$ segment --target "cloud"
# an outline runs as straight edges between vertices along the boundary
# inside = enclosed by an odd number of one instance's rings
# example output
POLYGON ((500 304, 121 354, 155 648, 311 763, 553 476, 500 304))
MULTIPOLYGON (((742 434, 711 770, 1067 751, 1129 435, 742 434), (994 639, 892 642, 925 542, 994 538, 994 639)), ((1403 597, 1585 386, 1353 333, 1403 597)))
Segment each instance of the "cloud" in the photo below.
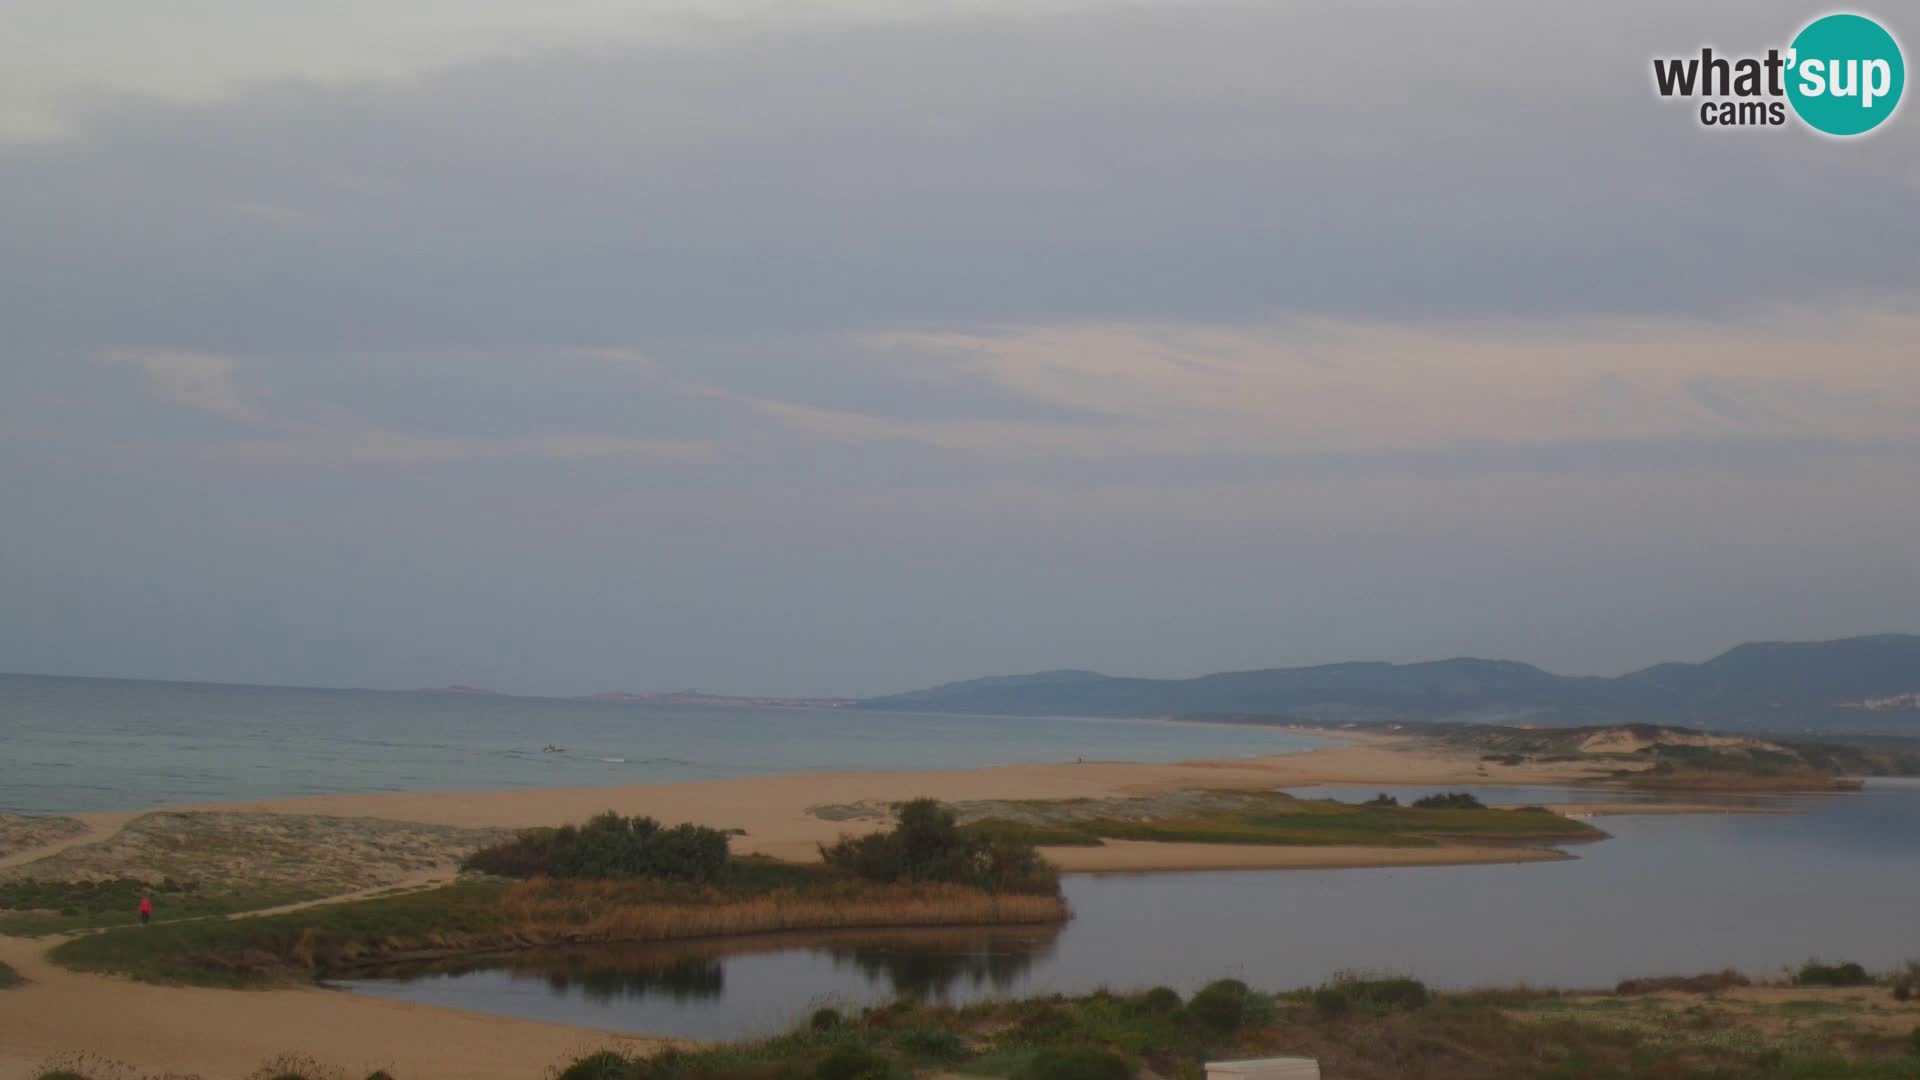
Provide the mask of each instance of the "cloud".
POLYGON ((306 432, 275 439, 223 442, 190 449, 178 456, 194 461, 230 465, 322 467, 410 466, 519 461, 562 463, 605 462, 693 462, 712 458, 719 450, 714 444, 700 441, 643 440, 594 433, 549 433, 487 439, 366 429, 306 432))
POLYGON ((1728 324, 1656 321, 1629 324, 1499 323, 1349 323, 1312 320, 1249 326, 1098 324, 1010 327, 983 332, 894 331, 861 336, 858 344, 897 359, 992 383, 1014 394, 1111 418, 1112 424, 914 424, 818 410, 768 409, 769 414, 806 429, 864 441, 903 440, 984 452, 1195 455, 1441 449, 1472 443, 1547 446, 1639 441, 1820 439, 1860 443, 1911 442, 1920 405, 1920 369, 1902 360, 1920 334, 1920 318, 1829 311, 1818 315, 1788 312, 1728 324))
POLYGON ((264 423, 266 418, 254 403, 248 400, 235 379, 240 363, 235 357, 202 353, 162 350, 121 349, 108 354, 111 360, 136 366, 145 373, 151 393, 161 401, 206 413, 252 424, 264 423))
POLYGON ((1097 5, 1031 14, 961 8, 894 18, 710 21, 685 35, 605 35, 594 45, 471 58, 396 81, 252 83, 193 105, 126 97, 89 100, 64 143, 0 147, 0 205, 34 210, 6 215, 0 313, 13 341, 87 351, 134 339, 217 353, 583 347, 697 337, 850 334, 887 326, 962 327, 1110 322, 1232 324, 1294 318, 1369 321, 1742 317, 1778 304, 1908 305, 1920 290, 1920 221, 1909 213, 1920 165, 1913 140, 1890 137, 1840 147, 1791 130, 1716 138, 1646 88, 1646 57, 1703 40, 1764 43, 1801 16, 1787 4, 1707 4, 1581 21, 1536 5, 1496 4, 1471 21, 1428 8, 1213 2, 1097 5), (265 228, 262 215, 326 226, 265 228))
MULTIPOLYGON (((491 436, 400 430, 371 423, 338 408, 305 406, 325 419, 271 410, 242 388, 238 375, 250 365, 243 358, 159 349, 120 349, 109 355, 113 362, 135 366, 145 373, 152 397, 168 405, 241 422, 267 434, 235 438, 224 433, 187 440, 128 440, 122 432, 94 445, 122 455, 167 457, 212 464, 309 467, 422 466, 477 462, 536 461, 556 463, 619 461, 686 462, 712 458, 721 448, 709 439, 642 438, 604 432, 537 430, 491 436)), ((64 442, 74 438, 71 430, 59 434, 64 442)))
MULTIPOLYGON (((540 54, 578 47, 670 41, 722 25, 747 21, 799 25, 824 19, 890 20, 902 17, 902 8, 879 0, 550 0, 537 4, 476 4, 462 0, 414 0, 400 5, 377 0, 340 0, 313 6, 265 8, 248 0, 213 0, 171 10, 87 0, 13 0, 0 10, 0 142, 54 139, 74 135, 73 115, 104 96, 141 97, 207 105, 267 85, 296 81, 333 86, 404 84, 462 64, 540 54)), ((916 5, 925 13, 1035 9, 1037 0, 948 0, 916 5)))

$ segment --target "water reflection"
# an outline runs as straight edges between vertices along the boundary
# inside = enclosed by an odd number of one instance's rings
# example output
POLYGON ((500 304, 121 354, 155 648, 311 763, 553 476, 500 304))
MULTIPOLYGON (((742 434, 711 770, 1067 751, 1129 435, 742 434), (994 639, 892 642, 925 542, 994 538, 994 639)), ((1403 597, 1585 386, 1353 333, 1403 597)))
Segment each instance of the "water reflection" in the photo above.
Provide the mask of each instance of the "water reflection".
POLYGON ((963 936, 901 937, 882 942, 871 939, 857 943, 829 946, 823 950, 830 956, 836 969, 849 966, 863 974, 871 985, 888 987, 894 997, 947 1000, 960 991, 971 997, 983 996, 988 991, 1003 993, 1015 987, 1037 962, 1050 958, 1060 929, 1056 927, 1037 932, 987 932, 963 936))
POLYGON ((525 988, 541 985, 567 1021, 650 1029, 700 1037, 784 1027, 808 1004, 828 1001, 855 1006, 907 997, 930 1000, 967 1000, 1010 992, 1052 956, 1061 927, 1042 927, 871 931, 781 935, 658 945, 605 945, 539 949, 449 960, 417 961, 365 969, 334 985, 358 991, 552 1019, 551 1010, 532 1002, 525 988), (771 1018, 742 1028, 734 1027, 743 1015, 771 1018), (582 1021, 581 1009, 591 1010, 597 1018, 582 1021))

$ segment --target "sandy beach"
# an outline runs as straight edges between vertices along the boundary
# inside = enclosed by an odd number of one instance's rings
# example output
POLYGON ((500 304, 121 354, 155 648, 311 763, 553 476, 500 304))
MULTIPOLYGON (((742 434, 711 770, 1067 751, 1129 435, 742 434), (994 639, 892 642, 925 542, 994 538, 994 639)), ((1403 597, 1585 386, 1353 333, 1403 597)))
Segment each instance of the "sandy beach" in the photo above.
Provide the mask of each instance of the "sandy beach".
MULTIPOLYGON (((1151 795, 1189 789, 1256 790, 1312 785, 1554 784, 1590 778, 1594 769, 1577 762, 1513 768, 1393 738, 1342 735, 1342 745, 1304 753, 1235 761, 1170 764, 1084 763, 946 771, 804 775, 616 788, 326 796, 167 809, 189 811, 366 819, 470 830, 562 824, 605 810, 742 830, 735 851, 811 860, 821 842, 883 824, 882 815, 858 809, 923 795, 946 800, 1094 798, 1151 795)), ((81 1051, 159 1071, 215 1077, 243 1076, 278 1054, 303 1054, 346 1069, 390 1068, 397 1076, 529 1080, 570 1055, 602 1045, 651 1046, 658 1041, 370 999, 316 989, 233 991, 160 987, 57 970, 42 958, 51 941, 0 937, 0 957, 29 981, 0 997, 0 1080, 31 1076, 50 1059, 81 1051)), ((1528 861, 1566 856, 1535 848, 1446 845, 1419 848, 1289 847, 1112 842, 1100 847, 1047 849, 1046 856, 1070 872, 1395 866, 1528 861)), ((3 861, 16 868, 53 854, 69 860, 119 836, 138 814, 78 815, 86 830, 54 833, 44 846, 8 852, 3 861)), ((452 875, 451 862, 433 871, 410 867, 408 885, 452 875)), ((1587 812, 1634 812, 1633 805, 1594 804, 1587 812)))
MULTIPOLYGON (((862 804, 877 807, 923 795, 949 802, 1008 799, 1072 799, 1154 795, 1188 789, 1263 790, 1292 786, 1339 785, 1559 784, 1595 778, 1602 770, 1582 762, 1505 766, 1407 739, 1335 733, 1345 744, 1313 751, 1223 762, 1152 764, 1105 762, 1007 766, 973 770, 810 774, 643 786, 453 793, 408 793, 322 796, 169 809, 360 817, 470 829, 514 828, 575 822, 605 810, 652 816, 667 824, 690 822, 743 831, 732 843, 735 851, 792 860, 815 859, 818 844, 886 824, 880 813, 850 818, 814 813, 816 808, 862 804)), ((1152 845, 1168 849, 1159 860, 1128 852, 1103 861, 1100 848, 1048 851, 1050 859, 1071 858, 1073 871, 1191 869, 1193 856, 1180 845, 1152 845)), ((1246 853, 1232 866, 1278 868, 1325 866, 1324 853, 1277 847, 1246 853)), ((1487 849, 1445 846, 1418 850, 1427 864, 1489 861, 1487 849)), ((1378 865, 1407 865, 1404 851, 1377 854, 1378 865)), ((1623 812, 1633 807, 1606 805, 1605 811, 1623 812)), ((1346 865, 1374 865, 1363 856, 1346 865)), ((1525 856, 1504 848, 1508 861, 1525 856)))

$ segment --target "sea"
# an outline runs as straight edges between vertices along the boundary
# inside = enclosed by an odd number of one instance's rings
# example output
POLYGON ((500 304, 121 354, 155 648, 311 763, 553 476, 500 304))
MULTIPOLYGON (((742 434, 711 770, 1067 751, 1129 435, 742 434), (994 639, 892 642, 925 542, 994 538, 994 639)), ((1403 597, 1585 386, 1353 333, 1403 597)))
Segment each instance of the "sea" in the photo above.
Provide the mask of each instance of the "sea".
POLYGON ((686 704, 0 675, 0 813, 61 814, 323 794, 609 786, 832 771, 921 770, 1100 760, 1159 762, 1286 753, 1324 746, 1325 741, 1271 727, 1116 719, 935 716, 850 709, 686 704))

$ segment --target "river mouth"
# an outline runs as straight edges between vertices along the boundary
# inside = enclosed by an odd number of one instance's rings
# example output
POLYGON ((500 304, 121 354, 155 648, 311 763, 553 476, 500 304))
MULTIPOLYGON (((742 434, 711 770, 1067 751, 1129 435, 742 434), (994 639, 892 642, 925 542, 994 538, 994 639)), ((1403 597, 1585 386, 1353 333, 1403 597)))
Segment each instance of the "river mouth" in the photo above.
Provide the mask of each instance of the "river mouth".
MULTIPOLYGON (((1577 846, 1572 860, 1518 864, 1363 869, 1070 875, 1063 885, 1076 916, 1066 926, 785 935, 672 945, 556 949, 373 969, 330 984, 359 993, 586 1027, 703 1039, 730 1039, 784 1031, 822 1005, 851 1009, 909 996, 950 1003, 1029 995, 1171 986, 1183 992, 1225 975, 1271 990, 1312 985, 1342 971, 1404 972, 1443 988, 1516 985, 1606 989, 1625 978, 1734 968, 1765 979, 1814 957, 1887 969, 1920 952, 1910 900, 1920 893, 1920 784, 1875 781, 1859 794, 1766 798, 1765 806, 1797 813, 1627 815, 1604 819, 1613 839, 1577 846)), ((1589 788, 1530 789, 1472 788, 1486 802, 1624 802, 1589 788)), ((1375 789, 1340 788, 1334 798, 1371 798, 1375 789)))

